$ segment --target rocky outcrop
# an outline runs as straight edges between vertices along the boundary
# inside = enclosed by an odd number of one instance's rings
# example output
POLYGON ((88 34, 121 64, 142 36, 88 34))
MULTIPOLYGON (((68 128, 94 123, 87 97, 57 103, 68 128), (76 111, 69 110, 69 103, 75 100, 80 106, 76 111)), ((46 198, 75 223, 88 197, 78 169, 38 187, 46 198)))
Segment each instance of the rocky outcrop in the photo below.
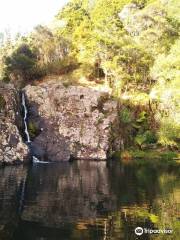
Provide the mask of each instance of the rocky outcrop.
POLYGON ((18 94, 12 85, 1 85, 0 88, 0 143, 0 164, 12 164, 18 162, 22 162, 28 159, 29 150, 25 143, 23 143, 18 127, 22 128, 22 123, 21 119, 20 108, 21 104, 18 97, 18 94))
POLYGON ((102 92, 82 86, 64 86, 63 84, 52 81, 51 82, 43 83, 37 86, 28 86, 24 89, 27 99, 29 114, 29 129, 30 133, 33 138, 32 147, 33 153, 42 160, 59 161, 65 161, 71 158, 80 159, 104 160, 111 155, 112 151, 119 148, 119 138, 118 131, 119 123, 118 119, 117 102, 111 99, 108 93, 102 92))

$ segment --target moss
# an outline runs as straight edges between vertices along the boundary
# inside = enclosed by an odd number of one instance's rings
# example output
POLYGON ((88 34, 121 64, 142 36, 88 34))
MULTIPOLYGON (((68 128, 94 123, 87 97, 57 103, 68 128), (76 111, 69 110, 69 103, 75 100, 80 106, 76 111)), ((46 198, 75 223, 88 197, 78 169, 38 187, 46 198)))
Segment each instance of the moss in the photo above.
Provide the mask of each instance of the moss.
POLYGON ((66 88, 67 88, 72 85, 71 82, 63 82, 63 86, 66 88))
POLYGON ((38 134, 39 130, 38 131, 38 127, 36 123, 32 121, 31 120, 28 124, 28 128, 29 132, 31 138, 35 138, 38 134))

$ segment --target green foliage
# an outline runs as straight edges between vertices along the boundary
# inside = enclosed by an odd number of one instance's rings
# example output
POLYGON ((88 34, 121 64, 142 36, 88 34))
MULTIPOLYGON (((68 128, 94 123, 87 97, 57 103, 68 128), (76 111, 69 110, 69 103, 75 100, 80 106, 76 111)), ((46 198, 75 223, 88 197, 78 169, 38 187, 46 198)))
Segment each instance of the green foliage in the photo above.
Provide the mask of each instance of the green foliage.
POLYGON ((137 144, 140 148, 141 149, 143 144, 146 142, 146 135, 144 134, 139 134, 135 137, 134 142, 135 140, 135 144, 137 144))
POLYGON ((46 27, 39 25, 34 30, 30 35, 27 40, 32 48, 35 50, 37 57, 38 61, 38 65, 42 66, 41 67, 45 65, 46 66, 50 64, 57 63, 59 62, 59 65, 61 65, 61 61, 67 56, 68 51, 67 51, 69 44, 68 40, 65 40, 62 36, 58 36, 51 31, 51 30, 46 27))
POLYGON ((156 166, 164 164, 176 164, 175 160, 178 156, 178 153, 173 151, 163 151, 151 150, 131 149, 130 148, 129 153, 133 159, 142 159, 142 161, 134 162, 136 164, 151 164, 149 165, 155 164, 156 166))
POLYGON ((141 111, 143 112, 140 112, 137 119, 136 120, 137 123, 141 123, 145 121, 147 118, 147 113, 145 111, 141 111))
POLYGON ((126 107, 120 111, 120 119, 122 122, 123 123, 128 124, 132 122, 132 114, 130 110, 131 109, 129 109, 126 107))
POLYGON ((32 121, 31 120, 28 124, 28 130, 31 138, 32 138, 36 137, 39 131, 37 126, 36 123, 35 123, 32 121))
POLYGON ((140 148, 141 150, 144 143, 145 144, 152 144, 157 142, 157 138, 155 134, 152 131, 149 130, 145 131, 146 132, 140 134, 140 133, 137 134, 134 140, 135 141, 135 145, 136 143, 140 148))
MULTIPOLYGON (((89 85, 94 81, 94 85, 99 82, 110 91, 115 98, 123 98, 123 96, 128 96, 131 107, 125 107, 121 109, 120 116, 121 122, 127 127, 127 131, 131 138, 140 148, 145 144, 154 143, 157 141, 163 146, 178 147, 179 136, 180 116, 179 104, 180 100, 180 85, 179 81, 180 73, 180 42, 179 37, 180 21, 179 2, 175 0, 162 1, 156 0, 98 0, 94 1, 88 0, 70 0, 56 16, 57 27, 48 28, 43 26, 37 26, 26 38, 19 37, 14 45, 10 40, 10 36, 6 44, 0 47, 0 78, 6 80, 16 80, 20 79, 27 80, 37 78, 50 74, 54 74, 58 75, 65 74, 74 70, 75 79, 86 79, 89 85)), ((71 84, 73 78, 71 78, 68 83, 71 84)))
POLYGON ((122 1, 113 0, 113 1, 105 0, 100 0, 92 3, 88 1, 72 1, 58 14, 57 18, 66 22, 65 27, 59 30, 59 34, 63 34, 68 37, 70 36, 72 40, 71 53, 75 56, 82 66, 86 65, 88 69, 94 67, 94 73, 97 65, 103 70, 105 78, 109 85, 113 88, 116 95, 119 95, 118 91, 121 91, 121 89, 130 79, 132 83, 142 82, 145 84, 149 81, 148 77, 149 71, 149 66, 151 65, 152 59, 150 55, 142 48, 138 45, 127 35, 119 18, 118 15, 124 5, 131 1, 126 0, 122 1))
POLYGON ((151 93, 155 101, 159 102, 158 110, 155 115, 156 119, 159 123, 160 127, 158 133, 159 139, 159 143, 165 146, 171 146, 169 147, 177 146, 177 142, 180 138, 180 111, 179 107, 180 97, 180 84, 179 80, 180 74, 180 44, 179 39, 171 48, 169 54, 160 55, 157 59, 152 69, 152 75, 156 80, 157 82, 153 89, 151 93))
POLYGON ((158 140, 160 144, 162 144, 164 146, 177 147, 177 145, 176 140, 177 142, 180 138, 180 125, 178 121, 178 123, 173 119, 169 117, 164 117, 160 120, 160 124, 161 122, 160 128, 158 132, 159 140, 158 140))
POLYGON ((36 64, 36 56, 27 44, 22 44, 16 48, 12 53, 10 56, 5 57, 5 61, 4 59, 5 64, 5 68, 4 73, 5 71, 5 76, 9 76, 9 78, 15 78, 13 79, 20 77, 25 80, 29 80, 31 77, 33 73, 33 70, 36 64))
POLYGON ((150 144, 152 144, 157 142, 157 137, 155 133, 149 130, 148 129, 145 133, 146 139, 145 143, 150 144))
POLYGON ((177 153, 175 152, 170 151, 166 151, 161 153, 161 157, 163 160, 167 160, 172 159, 177 157, 177 153))

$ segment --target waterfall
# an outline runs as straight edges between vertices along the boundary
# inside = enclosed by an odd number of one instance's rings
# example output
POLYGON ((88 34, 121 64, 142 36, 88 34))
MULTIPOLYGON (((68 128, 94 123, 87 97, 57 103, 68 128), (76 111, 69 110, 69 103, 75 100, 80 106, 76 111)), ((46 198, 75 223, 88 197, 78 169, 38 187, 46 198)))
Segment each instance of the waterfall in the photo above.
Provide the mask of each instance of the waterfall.
POLYGON ((23 92, 22 95, 22 104, 24 111, 24 123, 25 131, 27 142, 28 143, 32 142, 30 140, 30 136, 28 131, 27 122, 27 112, 28 114, 27 110, 25 98, 25 94, 23 92))
MULTIPOLYGON (((22 91, 22 104, 24 111, 24 118, 23 116, 24 124, 24 130, 26 137, 27 141, 25 142, 28 143, 28 146, 31 147, 31 143, 30 136, 28 131, 27 122, 27 115, 28 113, 26 104, 25 95, 22 91)), ((33 155, 32 157, 33 161, 33 163, 50 163, 45 161, 40 161, 37 157, 33 155)))

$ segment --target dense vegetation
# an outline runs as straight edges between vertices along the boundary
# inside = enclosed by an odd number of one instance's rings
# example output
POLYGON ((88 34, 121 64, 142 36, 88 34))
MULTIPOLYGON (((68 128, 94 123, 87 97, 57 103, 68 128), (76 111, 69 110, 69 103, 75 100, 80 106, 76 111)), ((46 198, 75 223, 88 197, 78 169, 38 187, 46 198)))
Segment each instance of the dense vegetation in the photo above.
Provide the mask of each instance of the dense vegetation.
POLYGON ((126 144, 133 144, 137 146, 142 150, 144 145, 150 145, 154 144, 167 147, 173 149, 178 149, 180 137, 180 111, 179 107, 180 97, 180 41, 179 37, 180 15, 180 3, 175 0, 77 0, 71 0, 57 15, 53 26, 48 28, 41 26, 36 27, 32 33, 25 37, 18 37, 15 42, 10 41, 2 42, 0 52, 0 79, 7 81, 13 81, 16 85, 21 86, 35 79, 52 74, 68 74, 71 83, 77 79, 85 79, 87 85, 93 82, 95 87, 100 85, 109 90, 114 98, 119 99, 121 106, 120 118, 125 131, 125 135, 129 136, 126 144))

